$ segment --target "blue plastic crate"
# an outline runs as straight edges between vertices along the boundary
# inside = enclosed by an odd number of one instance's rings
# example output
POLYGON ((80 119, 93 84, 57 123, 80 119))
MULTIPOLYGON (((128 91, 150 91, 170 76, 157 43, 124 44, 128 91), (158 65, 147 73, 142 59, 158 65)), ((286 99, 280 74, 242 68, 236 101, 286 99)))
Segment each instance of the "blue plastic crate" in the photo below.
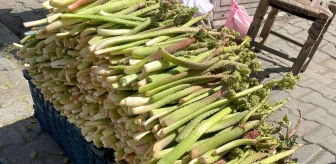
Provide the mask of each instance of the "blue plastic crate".
POLYGON ((87 143, 81 133, 80 129, 73 124, 69 123, 66 117, 60 115, 60 114, 53 106, 53 104, 45 100, 43 95, 39 89, 32 83, 31 79, 27 70, 23 71, 24 76, 28 81, 31 93, 34 103, 34 107, 35 111, 34 115, 39 122, 42 130, 50 134, 57 144, 58 143, 65 153, 73 163, 78 164, 107 164, 114 163, 113 158, 113 149, 98 149, 93 146, 91 149, 90 143, 87 143))

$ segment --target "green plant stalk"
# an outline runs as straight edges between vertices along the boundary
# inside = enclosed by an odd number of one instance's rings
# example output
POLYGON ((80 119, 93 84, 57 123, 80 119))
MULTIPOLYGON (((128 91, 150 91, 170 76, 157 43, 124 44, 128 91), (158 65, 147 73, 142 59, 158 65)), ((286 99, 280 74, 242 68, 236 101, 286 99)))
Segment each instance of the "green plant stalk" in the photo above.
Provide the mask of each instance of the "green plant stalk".
POLYGON ((166 60, 179 66, 190 69, 199 70, 207 68, 214 64, 220 60, 220 58, 214 58, 209 61, 204 63, 200 63, 190 62, 190 60, 176 57, 170 54, 162 48, 159 48, 158 53, 166 60))
MULTIPOLYGON (((173 28, 164 29, 162 30, 149 33, 138 34, 130 36, 121 36, 110 38, 105 39, 101 44, 96 47, 97 50, 102 49, 111 45, 128 42, 134 41, 151 38, 159 36, 170 35, 176 34, 191 33, 195 33, 199 31, 200 29, 201 28, 187 27, 171 27, 173 28)), ((209 32, 210 34, 217 35, 222 35, 218 32, 209 32)))
POLYGON ((139 16, 143 14, 157 9, 160 8, 160 4, 158 3, 159 4, 152 5, 140 10, 134 12, 129 14, 129 15, 134 16, 139 16))
POLYGON ((172 44, 187 40, 189 38, 191 37, 189 37, 187 38, 180 38, 168 41, 157 43, 152 46, 164 47, 162 46, 172 44))
POLYGON ((294 146, 292 149, 279 153, 276 154, 268 157, 267 158, 262 160, 258 162, 255 163, 258 164, 270 164, 276 162, 293 154, 299 146, 294 146))
POLYGON ((48 19, 46 18, 44 18, 42 19, 29 22, 24 22, 23 24, 25 28, 33 27, 38 26, 40 26, 48 23, 48 19))
POLYGON ((49 0, 49 4, 54 7, 57 8, 61 8, 66 7, 71 4, 77 1, 75 0, 49 0))
POLYGON ((33 40, 32 40, 28 42, 24 45, 23 46, 19 51, 20 52, 25 52, 27 48, 31 47, 32 46, 33 46, 39 42, 40 41, 35 39, 33 40))
MULTIPOLYGON (((190 77, 178 80, 162 86, 156 88, 146 92, 147 97, 148 96, 151 96, 169 88, 182 84, 195 82, 200 81, 204 82, 203 83, 216 81, 221 79, 225 76, 221 75, 205 75, 201 76, 198 76, 190 77)), ((141 93, 140 90, 141 86, 139 89, 140 94, 141 93)), ((228 76, 230 76, 229 74, 228 76)))
POLYGON ((219 110, 224 108, 228 105, 226 104, 220 106, 210 105, 208 106, 199 110, 200 111, 202 111, 202 112, 194 112, 198 114, 193 114, 186 117, 178 121, 173 124, 168 126, 169 127, 166 127, 160 131, 161 135, 162 136, 163 136, 172 131, 178 128, 194 118, 198 116, 204 112, 203 111, 206 111, 218 109, 219 110))
MULTIPOLYGON (((167 107, 156 109, 150 110, 150 114, 151 116, 155 116, 161 114, 166 111, 169 111, 178 109, 180 107, 177 105, 175 106, 167 107)), ((164 115, 166 115, 165 113, 164 115)))
POLYGON ((226 60, 221 60, 218 62, 214 64, 208 68, 204 71, 203 70, 202 74, 205 74, 220 68, 224 68, 226 70, 233 70, 234 68, 239 71, 241 68, 241 70, 245 69, 246 70, 251 70, 248 67, 248 65, 234 61, 239 58, 237 57, 232 58, 230 59, 226 59, 232 55, 230 54, 224 54, 226 55, 222 55, 222 58, 226 60))
POLYGON ((167 146, 172 142, 174 141, 174 140, 177 136, 177 131, 173 132, 172 132, 163 138, 158 140, 154 143, 153 150, 154 154, 155 153, 159 152, 167 146))
MULTIPOLYGON (((156 82, 160 80, 165 79, 174 75, 187 71, 189 69, 182 67, 177 67, 165 73, 160 74, 156 75, 154 75, 147 77, 147 80, 150 82, 156 82)), ((200 62, 206 59, 214 50, 215 49, 199 54, 199 55, 192 58, 190 60, 194 62, 200 62)))
POLYGON ((142 33, 146 33, 160 30, 172 27, 176 26, 175 25, 174 23, 170 23, 170 24, 163 26, 158 27, 149 29, 145 31, 141 32, 142 33))
POLYGON ((199 101, 181 108, 170 115, 165 121, 166 125, 170 125, 179 120, 192 113, 196 112, 197 110, 207 106, 208 105, 220 99, 223 95, 222 91, 217 91, 217 92, 199 101))
POLYGON ((50 24, 45 27, 46 31, 53 31, 60 28, 65 27, 76 24, 77 23, 81 22, 81 20, 76 20, 77 19, 73 20, 59 20, 54 22, 50 24))
POLYGON ((177 138, 176 139, 177 142, 181 142, 182 141, 190 135, 192 135, 191 133, 197 125, 203 121, 203 120, 219 111, 220 110, 222 109, 214 109, 212 110, 211 110, 202 114, 195 118, 186 125, 179 134, 177 138))
MULTIPOLYGON (((160 100, 164 98, 168 95, 172 94, 176 92, 191 86, 194 84, 182 84, 174 87, 173 87, 161 92, 154 95, 150 97, 150 102, 152 102, 152 103, 160 100)), ((196 92, 198 92, 197 90, 196 92)))
POLYGON ((116 66, 108 66, 108 68, 115 70, 122 71, 125 67, 125 65, 118 65, 116 66))
POLYGON ((94 52, 96 56, 97 55, 104 54, 104 53, 111 52, 120 51, 124 49, 130 48, 132 47, 141 45, 147 42, 149 40, 147 39, 143 40, 142 40, 127 44, 125 44, 118 46, 114 46, 110 48, 102 49, 94 52))
POLYGON ((107 11, 105 12, 113 13, 129 7, 135 4, 146 1, 144 0, 125 0, 121 1, 117 0, 112 0, 107 3, 97 6, 89 8, 85 10, 79 12, 76 14, 87 15, 91 15, 98 14, 100 10, 107 11))
POLYGON ((141 2, 139 3, 138 3, 127 8, 118 12, 114 13, 114 15, 118 15, 116 14, 122 15, 126 15, 132 13, 137 10, 145 6, 146 4, 146 2, 141 2))
POLYGON ((147 112, 153 109, 159 108, 171 102, 173 102, 179 99, 180 98, 185 96, 191 93, 203 88, 204 87, 198 86, 191 86, 191 87, 177 92, 169 95, 166 95, 166 97, 156 102, 146 106, 142 106, 133 108, 132 111, 133 114, 139 114, 147 112))
POLYGON ((176 65, 165 60, 161 59, 159 60, 158 60, 145 64, 142 69, 142 73, 146 74, 158 71, 162 71, 176 66, 176 65))
MULTIPOLYGON (((111 56, 122 55, 124 56, 124 54, 131 54, 132 51, 136 49, 140 49, 144 47, 141 46, 137 46, 135 47, 127 48, 123 50, 119 51, 110 52, 110 54, 111 56)), ((133 65, 135 64, 131 64, 129 65, 133 65)), ((139 62, 142 60, 138 61, 139 62)))
POLYGON ((137 78, 137 74, 131 74, 126 76, 125 76, 121 78, 119 82, 120 82, 123 87, 128 86, 132 83, 138 80, 135 78, 137 78))
MULTIPOLYGON (((157 152, 153 154, 154 159, 160 159, 167 155, 168 153, 172 151, 175 147, 171 147, 173 148, 169 148, 159 151, 161 152, 157 152)), ((198 141, 194 144, 193 144, 189 150, 186 151, 189 151, 193 148, 204 142, 206 140, 201 140, 199 141, 198 141)))
POLYGON ((37 34, 34 34, 26 36, 21 40, 20 39, 20 43, 23 44, 29 40, 34 39, 36 35, 37 34))
POLYGON ((85 5, 86 4, 91 3, 95 0, 79 0, 75 2, 68 6, 67 8, 69 11, 73 11, 80 7, 85 5))
MULTIPOLYGON (((139 62, 134 65, 127 67, 124 69, 124 73, 129 74, 137 73, 140 72, 143 66, 144 65, 149 62, 161 59, 161 56, 156 53, 155 53, 150 56, 146 57, 146 58, 139 62)), ((195 42, 195 39, 193 38, 191 38, 185 41, 180 42, 169 47, 167 49, 168 52, 173 53, 183 48, 188 46, 194 42, 195 42)))
POLYGON ((258 120, 256 121, 251 121, 243 125, 241 125, 235 128, 230 131, 225 133, 226 134, 217 135, 208 139, 203 143, 199 145, 190 151, 190 155, 192 159, 199 157, 205 153, 222 145, 228 142, 238 138, 244 134, 246 132, 252 129, 258 125, 259 125, 260 121, 258 120))
POLYGON ((270 155, 271 154, 267 153, 258 152, 253 154, 249 156, 248 156, 242 161, 240 162, 246 164, 251 164, 270 155))
POLYGON ((171 46, 175 44, 172 43, 170 44, 169 44, 158 46, 145 47, 141 48, 135 49, 131 52, 131 56, 135 58, 142 59, 143 59, 149 56, 154 53, 161 47, 162 47, 166 48, 171 46))
POLYGON ((222 88, 222 86, 220 86, 215 88, 214 88, 205 93, 202 94, 194 98, 193 98, 190 100, 184 103, 183 104, 183 105, 187 105, 202 99, 216 92, 222 88))
POLYGON ((135 148, 136 146, 140 146, 141 145, 149 142, 155 140, 155 139, 154 135, 150 134, 146 135, 146 136, 141 138, 139 141, 135 141, 134 139, 129 140, 126 142, 128 146, 135 148))
POLYGON ((209 16, 207 13, 206 15, 202 15, 192 19, 183 25, 181 26, 184 27, 189 27, 202 20, 207 17, 209 17, 209 16))
POLYGON ((73 13, 77 13, 85 10, 89 8, 90 8, 101 5, 105 3, 105 0, 98 0, 96 1, 95 1, 91 3, 80 7, 73 11, 73 13))
MULTIPOLYGON (((158 164, 170 164, 177 160, 178 159, 185 153, 190 149, 190 148, 203 134, 206 130, 212 126, 217 122, 227 115, 232 112, 233 108, 231 107, 227 107, 219 112, 208 119, 204 121, 196 127, 195 128, 192 132, 193 135, 190 135, 181 142, 170 152, 166 155, 166 156, 159 160, 158 164)), ((205 143, 203 143, 195 147, 196 148, 205 143)))
POLYGON ((112 16, 116 18, 119 18, 124 20, 137 21, 143 22, 147 19, 143 18, 129 15, 115 14, 110 14, 106 16, 112 16))
POLYGON ((156 44, 164 41, 170 38, 169 36, 160 36, 158 37, 157 37, 147 42, 146 41, 146 46, 149 46, 147 47, 152 46, 156 44))
POLYGON ((271 110, 265 111, 267 112, 258 113, 254 113, 251 117, 255 118, 264 117, 282 108, 290 99, 291 98, 287 98, 287 99, 280 103, 281 104, 277 104, 274 106, 272 106, 271 110))
POLYGON ((180 51, 175 53, 174 56, 192 56, 205 52, 209 50, 209 48, 205 47, 206 48, 195 49, 197 50, 185 51, 180 51))
POLYGON ((244 145, 256 145, 258 143, 258 139, 237 139, 239 140, 235 140, 225 144, 225 145, 218 147, 213 153, 213 155, 219 155, 221 153, 229 151, 234 148, 244 145))
POLYGON ((128 32, 129 33, 124 34, 124 36, 129 36, 137 34, 143 30, 145 29, 152 24, 154 20, 150 18, 147 19, 143 22, 135 27, 135 28, 128 32))
POLYGON ((86 24, 82 23, 84 24, 79 24, 69 31, 69 35, 74 36, 78 34, 86 29, 87 29, 87 24, 86 24))
POLYGON ((206 131, 206 133, 210 133, 218 131, 229 127, 239 122, 248 112, 246 111, 239 113, 238 114, 228 118, 222 120, 217 123, 206 131))
POLYGON ((137 26, 141 23, 139 23, 133 21, 125 20, 118 18, 109 17, 105 16, 93 15, 87 15, 69 14, 64 14, 60 17, 63 19, 79 19, 90 20, 103 21, 115 23, 124 25, 129 26, 137 26))
POLYGON ((131 30, 127 29, 98 29, 97 32, 99 35, 108 36, 118 36, 123 35, 129 32, 131 30))
POLYGON ((244 124, 245 124, 252 115, 265 104, 269 96, 266 96, 260 103, 251 109, 249 111, 241 120, 239 124, 243 125, 244 124))
POLYGON ((88 44, 92 46, 93 45, 104 38, 104 36, 100 35, 96 35, 90 40, 89 40, 88 44))
MULTIPOLYGON (((229 152, 230 151, 224 152, 223 152, 217 155, 213 155, 213 152, 216 150, 214 149, 212 150, 211 150, 207 152, 202 156, 198 158, 198 161, 202 163, 209 164, 215 163, 217 161, 223 158, 223 156, 229 152)), ((197 159, 196 157, 195 159, 197 159)))

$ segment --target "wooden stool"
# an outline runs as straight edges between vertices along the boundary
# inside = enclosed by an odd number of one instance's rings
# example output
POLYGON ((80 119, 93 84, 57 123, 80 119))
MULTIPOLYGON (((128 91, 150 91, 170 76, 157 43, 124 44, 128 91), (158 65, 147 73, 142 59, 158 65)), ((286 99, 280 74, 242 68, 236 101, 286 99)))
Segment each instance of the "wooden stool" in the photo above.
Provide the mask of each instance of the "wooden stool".
MULTIPOLYGON (((302 47, 301 51, 296 59, 292 60, 294 63, 291 70, 295 76, 300 72, 304 72, 309 64, 315 53, 319 45, 323 38, 324 34, 327 30, 333 19, 336 11, 336 4, 333 2, 327 2, 323 0, 260 0, 256 13, 247 34, 251 37, 254 42, 256 49, 263 49, 275 53, 274 50, 262 45, 266 42, 269 33, 275 34, 271 29, 278 11, 279 10, 313 21, 312 25, 308 32, 309 36, 303 45, 293 40, 278 34, 275 35, 282 38, 302 47), (264 17, 267 12, 269 6, 272 7, 260 35, 260 38, 256 39, 258 33, 262 22, 264 17), (257 44, 256 40, 260 40, 257 44)), ((288 57, 281 55, 278 56, 289 59, 288 57)))

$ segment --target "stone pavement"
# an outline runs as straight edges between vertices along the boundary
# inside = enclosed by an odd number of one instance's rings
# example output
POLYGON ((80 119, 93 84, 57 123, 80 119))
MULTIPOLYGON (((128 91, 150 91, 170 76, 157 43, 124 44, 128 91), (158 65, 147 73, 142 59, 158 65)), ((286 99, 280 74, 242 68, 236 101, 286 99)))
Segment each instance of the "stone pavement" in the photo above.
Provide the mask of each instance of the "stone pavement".
MULTIPOLYGON (((299 117, 296 109, 299 108, 303 113, 303 119, 300 130, 298 132, 298 143, 302 143, 306 144, 293 155, 299 159, 299 163, 314 163, 319 164, 332 163, 336 162, 336 60, 336 19, 325 36, 314 58, 306 72, 302 74, 302 80, 298 85, 297 89, 293 91, 272 91, 270 101, 274 101, 290 97, 291 99, 282 110, 277 112, 268 119, 274 122, 278 121, 285 115, 289 116, 294 126, 299 117)), ((14 41, 19 41, 0 23, 0 141, 0 162, 5 164, 10 163, 48 163, 52 164, 57 163, 62 163, 66 157, 60 155, 61 150, 55 143, 48 134, 42 132, 36 120, 32 117, 33 113, 32 102, 28 86, 26 80, 22 77, 21 70, 22 68, 15 59, 4 50, 4 47, 14 41), (29 155, 35 151, 38 157, 34 159, 29 155)), ((40 7, 40 3, 45 0, 0 0, 0 22, 5 24, 16 34, 20 36, 25 31, 22 27, 22 22, 41 18, 45 12, 40 7)), ((302 42, 307 38, 307 30, 310 26, 311 22, 290 16, 285 16, 276 21, 274 29, 282 34, 302 42)), ((263 62, 265 68, 265 72, 259 74, 260 80, 267 80, 274 77, 284 76, 292 65, 292 63, 266 52, 258 53, 258 56, 263 62)), ((275 37, 271 36, 266 44, 294 57, 298 54, 300 47, 298 47, 275 37)))
MULTIPOLYGON (((314 163, 318 164, 331 163, 336 163, 336 86, 336 20, 334 20, 319 48, 314 57, 307 70, 301 74, 302 78, 295 90, 277 91, 272 91, 269 101, 274 101, 284 99, 289 96, 291 99, 282 110, 275 113, 268 118, 271 121, 279 121, 284 115, 288 115, 292 122, 293 129, 299 117, 298 108, 303 112, 303 120, 300 128, 297 134, 299 137, 298 142, 306 145, 302 147, 294 154, 294 157, 299 159, 299 163, 314 163)), ((310 27, 312 22, 300 18, 296 18, 292 16, 286 16, 277 19, 276 23, 272 29, 286 36, 303 43, 306 39, 308 34, 307 31, 310 27)), ((273 77, 284 76, 290 69, 292 63, 269 53, 263 51, 257 55, 262 61, 266 70, 263 75, 273 77)), ((301 48, 295 45, 273 36, 271 34, 266 45, 285 53, 293 57, 297 56, 301 48)))
POLYGON ((11 49, 6 46, 10 45, 13 42, 18 42, 19 40, 13 33, 2 24, 0 22, 0 164, 16 164, 20 163, 25 164, 53 164, 62 163, 66 157, 64 156, 60 148, 47 133, 42 132, 38 123, 33 116, 34 111, 32 107, 33 102, 31 96, 27 80, 25 80, 21 72, 22 67, 16 59, 12 55, 11 49), (37 153, 37 158, 31 158, 31 153, 37 153))

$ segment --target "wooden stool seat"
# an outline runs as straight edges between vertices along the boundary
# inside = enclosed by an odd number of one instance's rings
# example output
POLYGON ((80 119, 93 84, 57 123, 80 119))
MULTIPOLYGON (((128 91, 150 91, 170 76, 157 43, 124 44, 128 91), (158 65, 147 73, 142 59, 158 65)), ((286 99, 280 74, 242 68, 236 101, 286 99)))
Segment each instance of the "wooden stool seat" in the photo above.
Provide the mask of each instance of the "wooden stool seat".
MULTIPOLYGON (((327 1, 323 0, 260 0, 256 13, 247 34, 251 37, 257 50, 262 49, 266 50, 271 51, 271 49, 262 45, 265 43, 270 32, 274 34, 274 32, 271 32, 271 28, 274 22, 275 18, 278 13, 278 10, 280 10, 305 19, 314 21, 311 27, 308 31, 308 37, 304 44, 301 44, 296 41, 287 38, 278 34, 275 35, 282 38, 302 47, 302 48, 297 58, 290 61, 294 61, 291 72, 292 71, 295 76, 300 72, 304 72, 309 64, 319 45, 323 38, 324 33, 326 32, 334 17, 336 13, 336 6, 334 2, 327 1), (258 33, 263 19, 267 12, 270 5, 272 7, 270 13, 269 13, 263 28, 260 34, 260 38, 256 39, 258 33), (255 44, 258 39, 258 44, 255 44)), ((283 54, 278 56, 286 58, 283 54)))

